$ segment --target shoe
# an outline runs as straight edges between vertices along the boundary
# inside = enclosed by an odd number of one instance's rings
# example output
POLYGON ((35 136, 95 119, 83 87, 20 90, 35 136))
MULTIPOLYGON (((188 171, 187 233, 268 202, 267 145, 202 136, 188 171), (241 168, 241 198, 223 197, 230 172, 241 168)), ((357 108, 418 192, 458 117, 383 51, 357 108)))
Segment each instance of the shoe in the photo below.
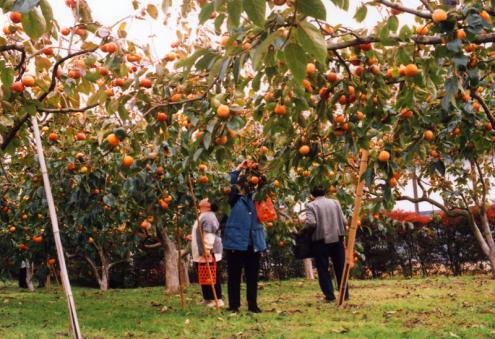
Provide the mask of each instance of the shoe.
POLYGON ((239 313, 239 308, 235 308, 229 307, 228 310, 229 311, 233 313, 239 313))
MULTIPOLYGON (((214 301, 216 300, 214 300, 210 301, 207 305, 207 307, 212 308, 216 308, 217 306, 216 302, 214 301)), ((218 302, 218 307, 220 308, 224 308, 224 303, 222 299, 219 299, 218 302)))
POLYGON ((262 311, 259 307, 255 306, 256 307, 250 307, 248 308, 249 312, 254 313, 262 313, 262 311))
POLYGON ((336 301, 336 297, 334 296, 335 297, 325 298, 325 300, 326 302, 331 303, 336 301))

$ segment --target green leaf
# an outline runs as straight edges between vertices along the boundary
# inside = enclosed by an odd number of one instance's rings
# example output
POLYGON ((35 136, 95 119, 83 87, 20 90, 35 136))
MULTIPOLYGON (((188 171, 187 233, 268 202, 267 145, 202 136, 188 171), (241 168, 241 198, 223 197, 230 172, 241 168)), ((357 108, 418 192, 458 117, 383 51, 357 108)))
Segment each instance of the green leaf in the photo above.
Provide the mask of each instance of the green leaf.
POLYGON ((190 69, 199 58, 207 53, 209 51, 206 49, 202 49, 195 51, 192 55, 187 58, 181 60, 174 64, 174 68, 177 69, 184 67, 190 69))
POLYGON ((243 5, 244 9, 249 17, 253 22, 256 25, 261 27, 264 26, 265 21, 266 9, 266 1, 264 0, 244 0, 243 5))
POLYGON ((342 9, 346 11, 349 9, 349 0, 332 0, 332 3, 337 7, 342 9))
POLYGON ((288 67, 292 73, 297 84, 302 86, 302 82, 305 77, 306 73, 306 55, 302 47, 295 43, 291 43, 286 46, 285 51, 285 56, 288 67))
POLYGON ((397 16, 393 15, 394 16, 389 17, 388 22, 388 26, 390 31, 395 32, 396 32, 399 26, 399 21, 397 16))
POLYGON ((404 41, 405 41, 409 40, 412 35, 412 32, 410 28, 406 25, 404 25, 401 29, 399 33, 399 38, 404 41))
POLYGON ((305 15, 313 17, 317 19, 326 20, 326 9, 321 0, 301 0, 296 2, 297 10, 305 15))
POLYGON ((212 139, 212 137, 211 133, 206 133, 203 139, 203 144, 206 150, 210 147, 212 139))
POLYGON ((167 15, 169 10, 172 6, 172 0, 162 0, 161 8, 163 13, 166 15, 167 15))
POLYGON ((200 149, 197 149, 193 156, 193 161, 196 162, 197 162, 199 158, 204 150, 203 148, 198 148, 200 149))
POLYGON ((238 27, 240 23, 240 18, 242 10, 242 1, 240 0, 228 0, 227 4, 228 20, 229 24, 233 27, 238 27))
POLYGON ((358 8, 353 18, 358 22, 363 22, 367 15, 367 7, 366 5, 362 5, 362 6, 358 8))
POLYGON ((152 4, 148 4, 148 6, 146 8, 147 13, 154 19, 157 19, 158 17, 158 10, 156 6, 152 4))
POLYGON ((35 40, 41 37, 45 33, 46 29, 46 22, 40 9, 39 8, 35 8, 28 12, 22 15, 22 25, 24 30, 28 35, 31 39, 35 40))
POLYGON ((13 82, 14 78, 14 70, 11 68, 5 67, 5 63, 3 60, 0 64, 0 79, 4 87, 9 88, 13 82))
POLYGON ((255 69, 259 69, 261 66, 268 51, 269 47, 275 39, 279 36, 279 32, 273 32, 262 41, 256 49, 254 54, 253 63, 255 69))
POLYGON ((40 0, 39 4, 44 18, 45 18, 46 26, 46 31, 50 31, 53 26, 53 13, 52 8, 48 1, 49 0, 40 0))
POLYGON ((198 17, 199 18, 199 22, 200 24, 204 24, 210 17, 210 16, 214 9, 214 4, 211 2, 202 7, 198 17))
POLYGON ((320 31, 313 25, 307 21, 299 22, 299 25, 295 31, 295 36, 297 41, 307 52, 315 57, 320 64, 325 64, 327 55, 326 41, 320 31))

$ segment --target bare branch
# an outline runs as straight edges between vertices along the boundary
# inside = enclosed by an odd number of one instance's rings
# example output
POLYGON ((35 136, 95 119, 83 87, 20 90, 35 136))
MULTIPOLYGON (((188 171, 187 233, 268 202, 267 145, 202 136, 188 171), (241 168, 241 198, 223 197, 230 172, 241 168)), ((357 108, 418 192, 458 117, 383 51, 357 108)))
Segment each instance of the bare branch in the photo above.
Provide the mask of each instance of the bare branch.
POLYGON ((349 76, 349 79, 352 79, 352 74, 350 69, 348 65, 337 50, 333 50, 334 54, 335 54, 342 65, 343 65, 347 72, 349 76))
POLYGON ((98 281, 102 280, 101 279, 101 277, 97 267, 93 260, 88 256, 86 254, 84 257, 91 267, 98 281))
MULTIPOLYGON (((8 45, 0 46, 0 52, 9 51, 9 50, 13 50, 17 51, 21 53, 21 59, 15 69, 17 70, 21 70, 23 68, 26 58, 26 53, 25 49, 22 45, 18 45, 12 44, 14 45, 8 45)), ((20 72, 21 74, 24 72, 20 72)))
POLYGON ((478 101, 483 108, 484 111, 486 115, 493 127, 495 127, 495 119, 492 115, 488 106, 484 100, 485 99, 481 98, 474 90, 472 91, 471 92, 471 96, 478 101))
MULTIPOLYGON (((368 36, 360 37, 350 40, 338 42, 327 42, 327 50, 337 50, 357 46, 361 44, 370 43, 376 43, 381 41, 377 36, 373 35, 368 36)), ((435 45, 444 43, 443 37, 437 35, 433 36, 414 35, 410 38, 413 42, 419 45, 435 45)), ((486 43, 495 42, 495 33, 488 33, 490 34, 479 35, 471 41, 476 44, 482 44, 486 43)), ((394 40, 398 42, 404 42, 406 41, 401 41, 400 37, 396 35, 391 35, 389 38, 394 40)))
POLYGON ((422 18, 427 19, 431 19, 432 17, 430 13, 417 10, 409 8, 404 6, 399 3, 394 3, 384 0, 377 0, 375 1, 387 7, 399 10, 403 12, 409 13, 422 18))
POLYGON ((113 262, 108 265, 108 271, 110 271, 112 267, 118 264, 125 263, 125 262, 129 262, 130 260, 130 258, 125 258, 127 259, 118 260, 120 261, 113 262))
POLYGON ((96 107, 98 106, 98 104, 94 104, 92 105, 80 108, 65 108, 59 109, 43 108, 39 108, 38 111, 41 112, 55 114, 63 114, 72 113, 83 112, 96 107))
POLYGON ((487 189, 482 170, 480 165, 476 158, 474 158, 473 161, 477 170, 478 170, 479 178, 480 183, 481 181, 482 191, 482 202, 480 205, 481 208, 484 208, 486 200, 487 194, 487 189))
POLYGON ((151 245, 145 244, 144 247, 148 249, 157 248, 162 246, 162 243, 160 242, 156 242, 158 243, 150 244, 151 245))

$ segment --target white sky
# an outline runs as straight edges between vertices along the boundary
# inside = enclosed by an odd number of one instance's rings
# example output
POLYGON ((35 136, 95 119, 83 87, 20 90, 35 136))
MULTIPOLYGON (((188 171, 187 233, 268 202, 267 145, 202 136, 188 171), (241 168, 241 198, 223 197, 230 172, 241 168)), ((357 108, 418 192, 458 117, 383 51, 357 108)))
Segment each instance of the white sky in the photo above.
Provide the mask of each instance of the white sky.
MULTIPOLYGON (((127 26, 128 38, 144 45, 149 44, 153 46, 152 52, 156 58, 161 58, 166 53, 171 50, 170 44, 177 40, 175 22, 173 18, 181 1, 177 0, 173 0, 173 8, 170 10, 173 16, 168 27, 163 26, 163 15, 157 20, 153 20, 149 17, 145 20, 141 20, 133 19, 129 21, 127 26)), ((371 28, 380 20, 388 15, 387 10, 383 7, 369 7, 367 18, 363 23, 356 23, 353 18, 356 7, 361 5, 361 1, 350 0, 351 6, 349 12, 344 11, 334 7, 329 0, 324 0, 327 10, 327 21, 332 25, 339 24, 343 24, 348 27, 366 27, 371 28)), ((116 21, 134 13, 131 0, 86 0, 92 10, 93 19, 100 22, 105 25, 113 25, 116 21)), ((54 12, 54 16, 62 28, 73 25, 73 17, 71 12, 63 0, 50 0, 54 12)), ((402 14, 399 16, 401 24, 414 25, 414 16, 407 14, 402 14)), ((414 204, 407 202, 398 202, 396 208, 407 210, 414 210, 414 204)), ((408 7, 415 8, 420 4, 420 0, 403 0, 402 4, 408 7)), ((140 0, 141 4, 153 3, 160 9, 161 0, 140 0)), ((425 203, 421 203, 419 209, 423 211, 432 210, 432 205, 425 203)), ((405 189, 405 193, 412 196, 412 186, 410 183, 405 189)), ((197 22, 193 16, 191 24, 193 26, 197 25, 197 22)))

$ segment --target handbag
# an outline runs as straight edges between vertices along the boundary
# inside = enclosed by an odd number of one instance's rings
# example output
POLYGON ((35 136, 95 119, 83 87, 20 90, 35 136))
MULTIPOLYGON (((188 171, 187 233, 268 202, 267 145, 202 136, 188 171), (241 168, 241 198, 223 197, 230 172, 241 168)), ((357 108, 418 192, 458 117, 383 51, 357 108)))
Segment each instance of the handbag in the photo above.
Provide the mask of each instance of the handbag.
POLYGON ((312 236, 314 232, 315 228, 311 230, 307 230, 294 234, 294 238, 295 242, 293 249, 294 255, 297 259, 305 259, 314 257, 312 236))

